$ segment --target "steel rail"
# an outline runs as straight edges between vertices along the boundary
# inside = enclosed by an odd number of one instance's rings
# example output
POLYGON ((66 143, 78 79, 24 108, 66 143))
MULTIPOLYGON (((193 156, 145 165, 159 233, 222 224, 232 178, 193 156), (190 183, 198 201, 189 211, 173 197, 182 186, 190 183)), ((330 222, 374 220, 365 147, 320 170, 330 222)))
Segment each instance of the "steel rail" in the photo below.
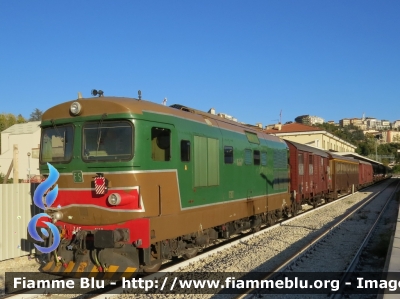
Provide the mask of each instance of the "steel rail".
MULTIPOLYGON (((390 185, 390 184, 383 189, 384 190, 378 192, 368 199, 363 200, 359 205, 354 208, 354 210, 343 216, 344 217, 335 224, 313 240, 310 244, 308 244, 302 248, 299 252, 294 255, 285 262, 275 268, 272 272, 265 276, 258 279, 261 280, 265 280, 270 279, 275 276, 280 272, 283 272, 299 259, 301 259, 305 253, 306 253, 335 229, 338 227, 355 213, 364 207, 377 197, 380 193, 387 189, 390 185)), ((241 299, 247 296, 258 298, 259 294, 257 294, 257 288, 252 288, 246 290, 242 293, 234 297, 236 299, 241 299)), ((338 199, 340 200, 349 197, 347 196, 338 199)), ((330 203, 337 203, 337 200, 330 203)))
POLYGON ((398 189, 400 182, 398 182, 396 187, 388 198, 384 206, 383 207, 381 212, 373 224, 363 241, 359 247, 352 260, 347 268, 344 272, 342 277, 340 280, 340 289, 336 292, 331 294, 330 299, 334 299, 341 298, 346 294, 342 293, 346 290, 343 289, 346 287, 345 281, 349 281, 349 279, 351 275, 351 271, 353 271, 357 265, 357 263, 361 254, 367 243, 371 237, 381 218, 388 205, 392 199, 394 195, 398 189))

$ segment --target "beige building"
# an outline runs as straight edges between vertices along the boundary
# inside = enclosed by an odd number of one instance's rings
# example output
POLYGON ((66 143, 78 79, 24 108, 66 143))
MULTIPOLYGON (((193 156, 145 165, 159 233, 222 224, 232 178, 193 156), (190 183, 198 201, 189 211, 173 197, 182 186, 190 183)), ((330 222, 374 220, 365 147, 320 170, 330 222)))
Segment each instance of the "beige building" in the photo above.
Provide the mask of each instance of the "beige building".
POLYGON ((382 136, 382 141, 388 143, 397 142, 395 143, 400 143, 400 132, 398 131, 389 130, 387 131, 383 131, 381 132, 382 136))
POLYGON ((365 121, 362 119, 356 118, 352 118, 351 120, 350 118, 350 122, 353 126, 357 127, 362 130, 366 130, 367 126, 365 121))
POLYGON ((368 117, 365 119, 366 125, 367 123, 367 127, 370 131, 370 129, 376 129, 377 123, 378 120, 375 118, 368 117))
POLYGON ((350 119, 345 118, 340 120, 339 119, 339 123, 341 127, 344 127, 350 125, 351 121, 350 123, 350 119))
POLYGON ((390 121, 386 120, 382 120, 381 123, 383 129, 390 129, 391 126, 390 121))
MULTIPOLYGON (((16 153, 18 162, 18 178, 24 180, 28 180, 29 173, 33 177, 39 174, 39 161, 38 159, 41 129, 40 128, 40 121, 36 121, 20 124, 16 124, 1 132, 1 143, 0 166, 0 173, 6 174, 13 159, 14 146, 15 144, 18 148, 16 153)), ((12 170, 8 178, 13 178, 14 174, 12 170)))
POLYGON ((354 152, 357 147, 345 141, 322 129, 297 123, 291 123, 293 124, 276 125, 272 128, 269 127, 264 131, 268 134, 274 135, 286 140, 294 141, 295 142, 308 145, 325 150, 337 151, 338 152, 354 152))
POLYGON ((357 118, 354 118, 350 119, 350 122, 353 126, 360 127, 363 123, 362 119, 357 118))
POLYGON ((397 120, 393 122, 392 128, 396 129, 399 128, 400 128, 400 120, 397 120))
POLYGON ((339 124, 337 123, 334 122, 336 121, 330 120, 328 121, 327 122, 327 123, 335 126, 339 126, 339 124))

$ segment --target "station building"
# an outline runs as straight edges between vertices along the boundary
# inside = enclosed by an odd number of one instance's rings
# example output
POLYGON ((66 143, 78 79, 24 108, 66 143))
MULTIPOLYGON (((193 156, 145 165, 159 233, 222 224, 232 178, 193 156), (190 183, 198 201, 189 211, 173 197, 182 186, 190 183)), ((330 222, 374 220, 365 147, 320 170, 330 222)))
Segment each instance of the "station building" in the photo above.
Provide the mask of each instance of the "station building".
POLYGON ((277 136, 285 140, 293 141, 299 143, 304 144, 325 150, 340 152, 355 152, 356 146, 348 142, 343 140, 336 136, 320 128, 297 123, 293 123, 289 124, 278 124, 269 126, 268 125, 264 131, 265 133, 277 136))

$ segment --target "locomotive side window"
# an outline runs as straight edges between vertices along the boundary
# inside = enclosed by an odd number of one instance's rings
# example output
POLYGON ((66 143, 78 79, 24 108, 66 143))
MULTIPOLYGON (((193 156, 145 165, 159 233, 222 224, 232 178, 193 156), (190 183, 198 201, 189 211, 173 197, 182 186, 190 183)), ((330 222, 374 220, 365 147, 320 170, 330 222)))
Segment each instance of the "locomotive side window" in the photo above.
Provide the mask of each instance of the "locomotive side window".
POLYGON ((261 152, 261 164, 262 166, 266 166, 267 164, 267 153, 265 152, 261 152))
POLYGON ((53 125, 54 126, 42 129, 41 143, 40 156, 40 163, 49 162, 65 162, 70 161, 72 157, 73 139, 73 129, 72 125, 59 126, 53 125))
POLYGON ((233 147, 231 146, 224 146, 224 160, 225 164, 232 164, 233 162, 233 147))
POLYGON ((169 129, 153 127, 151 130, 151 146, 152 150, 151 155, 153 160, 156 161, 170 161, 170 154, 171 132, 169 129))
POLYGON ((260 165, 260 152, 259 150, 255 150, 254 149, 253 154, 254 165, 260 165))
POLYGON ((181 140, 181 161, 190 161, 190 141, 186 140, 181 140))
POLYGON ((244 161, 245 159, 245 164, 247 165, 251 165, 252 163, 252 150, 250 149, 245 149, 245 157, 244 161))
POLYGON ((286 168, 287 166, 287 151, 285 150, 279 149, 275 149, 273 152, 273 168, 286 168))
POLYGON ((82 156, 84 161, 106 161, 127 160, 131 159, 133 152, 133 128, 131 123, 127 121, 108 121, 100 123, 98 122, 94 122, 86 123, 83 128, 83 138, 82 149, 83 151, 82 156))

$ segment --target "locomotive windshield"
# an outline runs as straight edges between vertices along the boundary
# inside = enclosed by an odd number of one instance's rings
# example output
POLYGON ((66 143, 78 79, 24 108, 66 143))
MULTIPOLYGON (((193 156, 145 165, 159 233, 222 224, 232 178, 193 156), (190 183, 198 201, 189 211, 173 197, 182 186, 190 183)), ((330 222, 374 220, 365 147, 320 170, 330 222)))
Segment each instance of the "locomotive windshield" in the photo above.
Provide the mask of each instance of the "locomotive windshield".
POLYGON ((52 125, 54 126, 42 129, 41 143, 40 156, 40 163, 51 162, 55 163, 60 162, 66 162, 70 160, 72 156, 73 138, 73 129, 72 125, 68 125, 60 126, 52 125))
POLYGON ((133 128, 131 123, 126 121, 111 121, 99 123, 99 122, 88 123, 83 126, 83 151, 82 155, 84 160, 89 161, 104 161, 127 160, 131 159, 133 152, 133 128))

